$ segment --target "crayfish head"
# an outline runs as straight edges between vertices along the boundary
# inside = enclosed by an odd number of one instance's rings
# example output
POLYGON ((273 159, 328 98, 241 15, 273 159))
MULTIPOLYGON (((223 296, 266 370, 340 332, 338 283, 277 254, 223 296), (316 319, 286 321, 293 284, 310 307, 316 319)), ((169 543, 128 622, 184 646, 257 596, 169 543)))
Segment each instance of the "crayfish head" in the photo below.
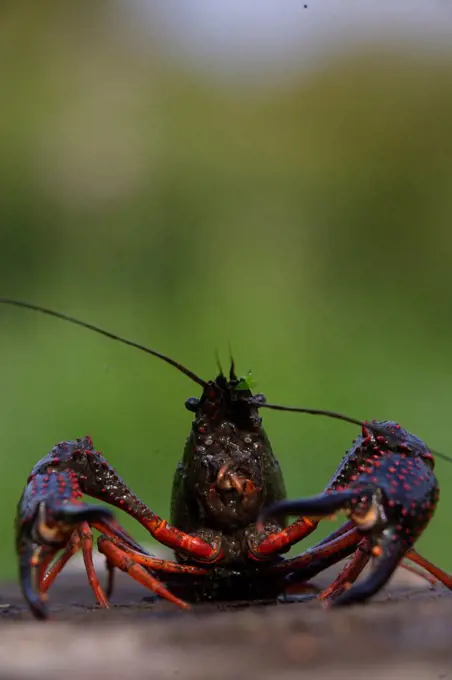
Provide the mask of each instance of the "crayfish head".
POLYGON ((262 420, 259 414, 259 406, 266 402, 263 395, 252 395, 253 381, 249 372, 245 378, 238 378, 232 361, 228 378, 221 371, 215 380, 206 383, 201 398, 191 398, 186 403, 186 408, 195 414, 182 465, 185 482, 184 486, 194 490, 197 502, 196 521, 202 521, 203 525, 224 531, 234 531, 256 521, 266 498, 266 481, 273 473, 271 448, 262 426, 262 420))
POLYGON ((259 462, 254 456, 238 449, 230 449, 226 447, 215 455, 207 454, 194 463, 198 466, 196 489, 205 522, 209 527, 232 531, 241 527, 245 527, 257 519, 265 499, 265 490, 259 462))
POLYGON ((214 428, 226 420, 233 422, 240 430, 258 430, 262 422, 258 412, 259 406, 266 402, 265 396, 261 394, 251 394, 255 384, 250 372, 244 377, 238 378, 235 373, 234 363, 232 362, 228 379, 221 371, 215 379, 205 384, 201 398, 191 397, 185 403, 186 408, 196 415, 195 426, 214 428))

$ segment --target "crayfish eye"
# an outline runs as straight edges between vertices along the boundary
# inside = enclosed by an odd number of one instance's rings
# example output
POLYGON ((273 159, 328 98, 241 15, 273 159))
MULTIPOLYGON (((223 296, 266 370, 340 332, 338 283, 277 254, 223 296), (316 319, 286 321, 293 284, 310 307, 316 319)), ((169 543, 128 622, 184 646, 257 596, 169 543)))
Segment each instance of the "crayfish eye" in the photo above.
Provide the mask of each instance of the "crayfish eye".
POLYGON ((185 405, 186 409, 194 413, 198 410, 199 404, 199 399, 195 397, 191 397, 186 400, 185 405))
POLYGON ((257 402, 258 405, 262 404, 266 404, 267 400, 264 394, 260 393, 258 393, 253 396, 253 401, 257 402))

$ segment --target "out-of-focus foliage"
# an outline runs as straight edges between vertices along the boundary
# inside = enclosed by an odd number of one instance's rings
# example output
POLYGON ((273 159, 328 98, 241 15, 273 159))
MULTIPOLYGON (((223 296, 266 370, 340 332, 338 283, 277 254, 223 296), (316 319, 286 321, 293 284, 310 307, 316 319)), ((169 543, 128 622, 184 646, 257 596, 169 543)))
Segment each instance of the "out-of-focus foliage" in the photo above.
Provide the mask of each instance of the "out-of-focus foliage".
MULTIPOLYGON (((207 379, 216 375, 215 350, 226 364, 231 343, 239 374, 249 370, 270 401, 334 409, 362 418, 396 419, 438 450, 452 453, 449 422, 450 395, 452 391, 450 276, 452 264, 452 57, 426 55, 409 46, 349 54, 281 89, 248 89, 232 83, 214 85, 180 65, 167 63, 151 48, 126 38, 103 4, 33 3, 4 8, 0 32, 1 111, 0 116, 0 292, 62 310, 170 354, 207 379)), ((1 307, 0 312, 2 487, 0 521, 3 543, 2 576, 11 576, 15 569, 12 529, 16 503, 32 465, 59 440, 87 434, 154 510, 168 516, 172 473, 179 459, 192 421, 183 401, 200 390, 166 364, 81 330, 29 312, 1 307)), ((346 424, 306 416, 267 412, 267 429, 285 472, 290 496, 320 492, 357 432, 346 424)), ((439 460, 436 469, 442 488, 439 510, 418 547, 430 558, 452 569, 452 549, 446 540, 452 506, 452 467, 439 460)), ((125 524, 142 541, 145 532, 126 519, 125 524)), ((332 528, 327 522, 315 540, 332 528)))

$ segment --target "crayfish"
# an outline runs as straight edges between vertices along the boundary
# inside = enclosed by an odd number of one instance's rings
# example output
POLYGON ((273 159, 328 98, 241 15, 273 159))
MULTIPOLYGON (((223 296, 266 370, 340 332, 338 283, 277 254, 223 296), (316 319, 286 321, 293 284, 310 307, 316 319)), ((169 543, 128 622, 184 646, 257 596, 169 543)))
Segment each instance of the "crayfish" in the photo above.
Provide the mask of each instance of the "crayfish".
POLYGON ((366 600, 383 587, 399 564, 407 557, 451 589, 452 578, 417 554, 412 548, 433 515, 438 498, 438 484, 433 471, 433 455, 425 444, 395 423, 361 421, 329 411, 281 406, 267 403, 263 395, 252 394, 250 378, 237 378, 232 358, 228 379, 221 370, 215 380, 205 381, 170 357, 64 314, 24 302, 0 298, 0 302, 30 309, 74 323, 154 355, 181 371, 202 388, 201 398, 189 398, 184 406, 195 415, 182 458, 174 475, 170 524, 157 515, 135 495, 102 454, 95 450, 90 436, 60 443, 34 466, 19 502, 16 523, 16 541, 22 592, 34 616, 43 619, 48 617, 44 596, 69 559, 81 548, 89 581, 99 605, 107 608, 113 585, 113 569, 118 568, 155 593, 186 609, 190 600, 205 599, 274 598, 351 554, 352 558, 333 584, 319 595, 326 604, 343 604, 366 600), (340 419, 363 427, 361 432, 322 495, 303 500, 287 501, 282 472, 261 422, 260 408, 309 413, 340 419), (143 525, 155 539, 175 552, 175 561, 158 559, 148 554, 115 519, 109 509, 83 502, 84 493, 124 511, 143 525), (321 519, 342 511, 349 517, 342 527, 299 556, 287 560, 281 555, 316 529, 321 519), (92 564, 93 528, 99 532, 97 547, 106 558, 109 577, 105 594, 92 564), (350 588, 372 556, 376 564, 368 578, 350 588), (285 517, 289 514, 302 515, 288 526, 285 517))
POLYGON ((296 582, 300 576, 304 579, 354 553, 351 559, 332 584, 321 593, 320 598, 332 604, 343 605, 365 601, 379 591, 389 580, 404 557, 418 564, 447 587, 452 590, 452 577, 419 555, 413 547, 433 516, 439 497, 439 487, 434 471, 434 456, 425 443, 395 422, 374 422, 362 424, 362 434, 355 440, 351 449, 347 452, 323 493, 310 498, 295 500, 282 500, 266 507, 260 519, 299 515, 309 534, 321 519, 343 512, 350 518, 341 528, 315 547, 293 561, 294 571, 290 578, 296 582), (372 572, 361 583, 353 585, 372 557, 374 562, 372 572), (318 518, 313 522, 308 518, 318 518))

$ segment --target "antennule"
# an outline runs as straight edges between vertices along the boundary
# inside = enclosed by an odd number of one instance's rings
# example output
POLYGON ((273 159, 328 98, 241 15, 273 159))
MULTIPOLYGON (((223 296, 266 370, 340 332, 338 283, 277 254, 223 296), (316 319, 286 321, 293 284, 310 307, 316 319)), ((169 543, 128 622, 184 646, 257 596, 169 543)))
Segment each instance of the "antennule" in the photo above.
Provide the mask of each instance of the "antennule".
POLYGON ((237 377, 235 367, 235 362, 233 356, 231 344, 229 341, 228 346, 229 352, 230 366, 229 375, 229 379, 231 382, 237 380, 237 377))
POLYGON ((157 351, 102 329, 96 326, 59 312, 27 302, 4 298, 0 298, 0 303, 28 309, 60 319, 91 330, 104 336, 140 350, 144 352, 160 359, 177 369, 196 383, 205 388, 207 383, 190 370, 171 358, 157 351))
POLYGON ((220 359, 218 349, 216 349, 215 352, 215 356, 217 367, 219 372, 219 376, 224 376, 223 370, 220 359))

